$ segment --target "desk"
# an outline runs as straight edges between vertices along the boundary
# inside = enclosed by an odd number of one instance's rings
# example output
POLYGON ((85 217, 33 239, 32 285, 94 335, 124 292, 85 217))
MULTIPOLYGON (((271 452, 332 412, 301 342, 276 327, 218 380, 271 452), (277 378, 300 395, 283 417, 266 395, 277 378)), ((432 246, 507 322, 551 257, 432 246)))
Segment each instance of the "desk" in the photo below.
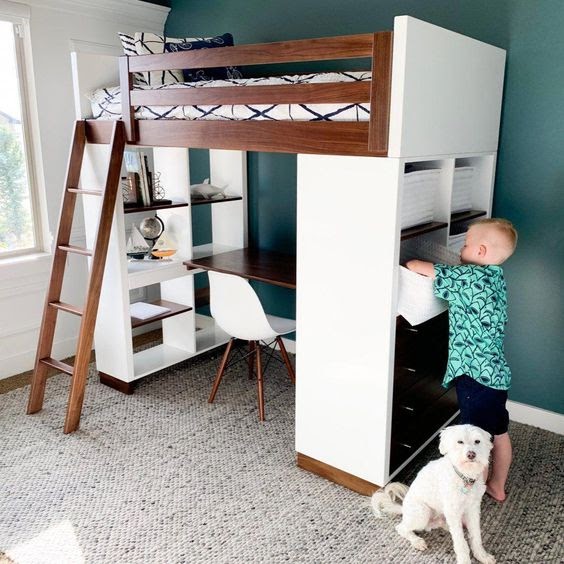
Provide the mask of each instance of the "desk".
POLYGON ((244 248, 201 258, 184 261, 183 264, 189 269, 203 269, 237 275, 247 279, 256 280, 292 289, 296 289, 296 261, 295 256, 271 251, 249 248, 244 248))

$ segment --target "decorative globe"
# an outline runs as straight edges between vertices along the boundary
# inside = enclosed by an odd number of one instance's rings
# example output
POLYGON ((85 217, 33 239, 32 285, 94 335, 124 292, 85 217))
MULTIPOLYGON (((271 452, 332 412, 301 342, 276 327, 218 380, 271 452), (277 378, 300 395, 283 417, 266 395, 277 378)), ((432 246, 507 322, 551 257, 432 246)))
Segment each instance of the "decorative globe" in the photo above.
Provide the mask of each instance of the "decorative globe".
POLYGON ((164 229, 162 222, 159 218, 153 217, 147 217, 140 222, 139 230, 142 236, 146 239, 154 240, 158 238, 162 233, 164 229))

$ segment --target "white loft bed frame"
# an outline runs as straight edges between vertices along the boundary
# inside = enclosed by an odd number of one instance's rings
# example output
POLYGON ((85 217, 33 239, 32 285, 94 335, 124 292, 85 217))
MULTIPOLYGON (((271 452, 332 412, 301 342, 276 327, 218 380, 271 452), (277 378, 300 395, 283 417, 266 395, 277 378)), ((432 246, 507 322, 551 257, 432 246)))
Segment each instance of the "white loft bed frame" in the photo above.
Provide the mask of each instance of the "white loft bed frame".
MULTIPOLYGON (((404 164, 429 160, 441 169, 441 184, 435 208, 436 220, 450 224, 450 191, 456 162, 473 163, 477 172, 473 204, 491 214, 506 51, 405 15, 394 19, 392 79, 388 157, 313 155, 298 154, 297 257, 297 320, 296 451, 332 470, 335 480, 362 491, 351 482, 383 486, 426 445, 422 445, 399 468, 389 472, 400 230, 404 164)), ((120 357, 119 348, 132 336, 128 324, 128 276, 125 268, 122 205, 118 202, 100 305, 99 327, 120 326, 111 335, 98 329, 94 338, 100 371, 119 369, 125 382, 184 358, 152 363, 149 371, 134 372, 130 352, 120 357), (110 366, 100 367, 106 357, 110 366)), ((223 208, 213 219, 214 241, 233 247, 246 246, 246 151, 210 150, 211 173, 238 187, 243 197, 241 207, 223 208)), ((92 113, 86 96, 96 88, 119 84, 117 57, 82 53, 72 53, 77 119, 88 119, 92 113)), ((194 315, 185 314, 163 322, 166 338, 185 351, 184 359, 200 352, 194 342, 194 315)), ((160 148, 154 157, 163 173, 183 184, 180 190, 187 198, 188 151, 160 148)), ((104 145, 88 146, 83 180, 97 185, 99 159, 108 152, 104 145)), ((178 302, 180 293, 193 306, 192 275, 178 271, 179 278, 165 283, 176 287, 170 291, 178 302)), ((93 222, 89 199, 85 204, 88 237, 92 237, 93 222)), ((448 238, 448 229, 428 236, 444 243, 448 238)), ((179 253, 189 259, 192 255, 191 240, 179 253)), ((190 208, 184 208, 183 218, 190 227, 190 208)), ((219 336, 210 346, 218 346, 224 340, 219 336)))

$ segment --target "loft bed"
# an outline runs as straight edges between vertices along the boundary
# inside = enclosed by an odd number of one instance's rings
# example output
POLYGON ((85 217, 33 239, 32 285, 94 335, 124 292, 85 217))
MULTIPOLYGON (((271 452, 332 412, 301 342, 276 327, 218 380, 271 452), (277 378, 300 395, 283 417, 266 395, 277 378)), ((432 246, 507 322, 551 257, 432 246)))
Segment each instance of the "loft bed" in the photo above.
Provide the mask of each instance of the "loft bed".
MULTIPOLYGON (((134 57, 120 56, 120 82, 122 114, 129 144, 228 149, 246 149, 260 151, 307 153, 386 155, 390 94, 392 32, 248 45, 134 57), (137 72, 189 68, 200 68, 346 59, 351 58, 371 58, 371 80, 314 84, 288 84, 261 86, 238 86, 190 88, 170 88, 155 90, 136 89, 133 85, 133 74, 137 72), (152 119, 143 120, 135 119, 134 106, 195 106, 249 104, 308 104, 341 103, 368 104, 370 120, 361 122, 316 121, 211 121, 152 119)), ((111 124, 98 121, 88 123, 89 140, 107 139, 111 124)))
MULTIPOLYGON (((407 16, 398 16, 394 22, 394 30, 367 34, 258 44, 119 58, 119 80, 117 58, 83 53, 74 53, 75 89, 80 99, 77 113, 83 119, 92 116, 92 110, 84 102, 94 89, 119 83, 121 107, 129 145, 139 145, 367 156, 397 156, 472 151, 486 147, 495 151, 501 103, 502 73, 505 58, 502 50, 407 16), (368 80, 311 84, 241 85, 221 87, 142 89, 134 86, 134 73, 161 70, 257 65, 317 61, 339 61, 366 58, 370 61, 368 80), (196 106, 247 104, 336 104, 358 104, 367 110, 359 121, 335 121, 328 119, 312 121, 232 120, 136 119, 134 108, 177 105, 196 106), (104 68, 102 74, 91 74, 93 68, 104 68)), ((88 140, 94 144, 109 141, 111 122, 88 119, 87 124, 88 140)))
MULTIPOLYGON (((297 270, 296 291, 298 375, 296 381, 296 449, 299 466, 366 494, 387 483, 453 418, 452 397, 435 397, 442 389, 436 379, 435 346, 439 341, 446 347, 446 334, 440 320, 416 331, 397 321, 400 255, 404 247, 401 216, 410 203, 405 179, 407 166, 438 171, 436 194, 432 199, 433 224, 408 235, 427 243, 449 244, 454 226, 452 198, 456 168, 472 167, 475 174, 471 194, 473 207, 485 216, 491 214, 506 51, 407 16, 395 17, 393 32, 221 48, 202 51, 128 57, 75 52, 72 57, 77 119, 85 120, 87 134, 83 186, 99 186, 107 158, 112 120, 95 119, 88 96, 95 90, 120 84, 121 102, 116 118, 123 116, 129 145, 153 147, 154 169, 159 171, 169 199, 184 201, 185 206, 158 212, 181 242, 176 255, 187 260, 247 247, 247 151, 297 153, 297 270), (357 82, 256 86, 144 89, 133 87, 132 73, 155 70, 342 59, 369 57, 371 79, 357 82), (338 102, 365 105, 368 109, 365 121, 312 121, 141 119, 135 107, 206 104, 332 104, 338 102), (188 148, 209 148, 211 184, 228 187, 235 200, 211 205, 212 243, 193 248, 188 148)), ((95 335, 98 371, 126 384, 221 344, 212 323, 202 327, 190 312, 163 320, 163 347, 135 353, 132 349, 128 291, 159 282, 162 299, 194 307, 193 279, 179 261, 157 271, 129 272, 125 264, 125 226, 122 202, 118 199, 115 209, 95 335)), ((83 196, 87 245, 95 236, 97 212, 95 196, 83 196)))

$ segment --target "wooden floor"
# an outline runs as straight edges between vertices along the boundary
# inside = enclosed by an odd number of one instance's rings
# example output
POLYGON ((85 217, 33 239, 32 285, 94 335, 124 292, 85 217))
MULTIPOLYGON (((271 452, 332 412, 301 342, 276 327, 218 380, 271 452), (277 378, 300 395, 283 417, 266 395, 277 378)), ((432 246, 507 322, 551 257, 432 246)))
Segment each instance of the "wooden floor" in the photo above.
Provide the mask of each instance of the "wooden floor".
MULTIPOLYGON (((24 387, 30 384, 33 371, 32 370, 3 379, 0 379, 0 394, 4 394, 16 389, 24 387)), ((162 334, 161 330, 155 330, 134 337, 133 342, 134 346, 140 346, 146 343, 156 341, 162 338, 162 334)), ((74 357, 70 357, 61 361, 72 365, 74 361, 74 357)), ((55 369, 51 369, 48 374, 48 378, 58 373, 55 369)), ((92 350, 90 363, 95 360, 95 352, 92 350)))

